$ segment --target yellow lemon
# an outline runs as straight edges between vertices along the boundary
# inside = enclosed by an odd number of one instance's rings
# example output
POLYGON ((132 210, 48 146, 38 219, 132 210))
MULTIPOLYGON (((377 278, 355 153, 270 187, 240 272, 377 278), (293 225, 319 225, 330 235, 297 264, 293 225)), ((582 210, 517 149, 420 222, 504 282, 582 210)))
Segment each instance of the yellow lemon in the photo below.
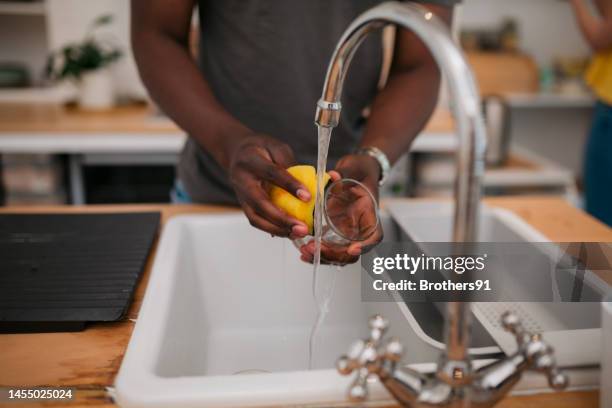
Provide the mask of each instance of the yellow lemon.
MULTIPOLYGON (((311 235, 313 232, 314 212, 315 204, 316 178, 316 171, 314 167, 309 165, 296 165, 287 169, 288 172, 305 186, 311 194, 311 198, 309 202, 305 202, 296 197, 285 190, 275 185, 270 188, 270 196, 271 200, 276 206, 284 211, 289 215, 305 223, 311 235)), ((330 175, 326 173, 323 182, 324 187, 330 179, 330 175)))

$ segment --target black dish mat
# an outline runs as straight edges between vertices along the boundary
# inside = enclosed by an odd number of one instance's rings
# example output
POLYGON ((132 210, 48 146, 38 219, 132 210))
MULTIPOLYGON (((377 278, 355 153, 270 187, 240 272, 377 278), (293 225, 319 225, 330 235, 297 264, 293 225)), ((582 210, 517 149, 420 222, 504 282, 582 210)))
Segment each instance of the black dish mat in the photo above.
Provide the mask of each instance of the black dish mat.
POLYGON ((156 212, 142 213, 27 214, 12 214, 0 215, 0 333, 67 331, 83 330, 86 322, 106 322, 119 320, 124 316, 129 306, 139 278, 143 270, 159 226, 160 214, 156 212))

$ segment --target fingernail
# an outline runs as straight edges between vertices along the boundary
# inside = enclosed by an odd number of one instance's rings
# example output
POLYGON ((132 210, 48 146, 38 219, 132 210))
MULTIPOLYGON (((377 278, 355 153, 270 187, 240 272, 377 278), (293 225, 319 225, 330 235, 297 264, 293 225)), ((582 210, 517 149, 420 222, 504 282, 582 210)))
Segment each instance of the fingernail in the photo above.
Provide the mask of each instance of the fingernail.
POLYGON ((294 225, 291 230, 293 234, 299 237, 302 237, 307 235, 308 231, 307 227, 303 225, 297 224, 298 225, 294 225))
POLYGON ((361 250, 362 251, 360 247, 356 247, 358 248, 350 248, 346 251, 351 255, 356 256, 361 254, 361 250))
POLYGON ((297 197, 301 199, 303 201, 307 202, 311 199, 311 195, 310 192, 304 189, 298 189, 296 193, 297 197))

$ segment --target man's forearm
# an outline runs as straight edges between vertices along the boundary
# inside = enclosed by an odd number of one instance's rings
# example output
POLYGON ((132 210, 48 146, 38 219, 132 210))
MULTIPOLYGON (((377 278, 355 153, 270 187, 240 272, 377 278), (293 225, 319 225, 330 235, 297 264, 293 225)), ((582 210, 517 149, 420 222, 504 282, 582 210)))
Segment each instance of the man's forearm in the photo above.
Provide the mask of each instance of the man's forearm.
MULTIPOLYGON (((428 49, 415 33, 408 30, 401 29, 396 32, 395 47, 391 72, 386 87, 378 94, 373 103, 364 136, 361 142, 362 146, 372 146, 377 147, 385 153, 392 164, 408 151, 413 141, 426 124, 436 105, 440 83, 440 72, 436 62, 428 49)), ((442 21, 449 26, 452 19, 453 8, 430 4, 427 8, 442 21)))
POLYGON ((390 76, 387 85, 377 96, 374 101, 361 144, 363 146, 376 146, 385 153, 392 164, 408 151, 413 141, 426 124, 437 103, 440 80, 440 74, 434 63, 420 65, 409 70, 395 73, 390 76))
POLYGON ((201 72, 199 71, 188 50, 188 45, 162 32, 151 30, 137 30, 132 33, 135 55, 141 76, 152 96, 165 112, 183 129, 198 141, 224 168, 228 169, 232 147, 251 131, 230 115, 217 101, 201 72))

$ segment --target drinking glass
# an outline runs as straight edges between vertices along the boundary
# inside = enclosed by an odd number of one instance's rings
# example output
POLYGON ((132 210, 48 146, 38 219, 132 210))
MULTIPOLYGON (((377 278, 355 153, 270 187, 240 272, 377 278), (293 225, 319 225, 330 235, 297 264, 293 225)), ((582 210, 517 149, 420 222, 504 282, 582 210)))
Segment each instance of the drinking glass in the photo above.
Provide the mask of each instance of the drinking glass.
MULTIPOLYGON (((347 246, 352 243, 365 241, 375 233, 380 223, 378 207, 375 197, 364 184, 352 179, 345 178, 333 182, 325 189, 324 198, 322 232, 322 243, 331 246, 347 246)), ((298 249, 312 240, 313 236, 307 236, 293 241, 298 249)))

